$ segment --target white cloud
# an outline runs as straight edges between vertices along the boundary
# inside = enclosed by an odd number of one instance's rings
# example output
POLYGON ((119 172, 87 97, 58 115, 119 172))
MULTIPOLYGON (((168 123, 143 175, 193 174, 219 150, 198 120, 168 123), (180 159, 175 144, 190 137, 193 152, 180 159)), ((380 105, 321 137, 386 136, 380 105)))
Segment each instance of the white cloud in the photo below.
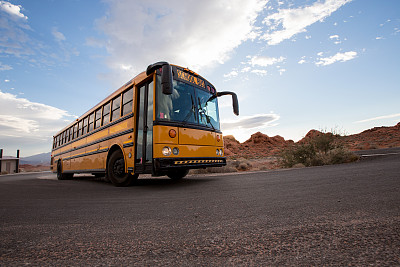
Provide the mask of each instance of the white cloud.
POLYGON ((108 0, 110 8, 107 16, 101 19, 98 24, 108 37, 106 47, 110 55, 108 59, 108 65, 118 73, 123 73, 117 82, 119 84, 128 79, 134 74, 145 69, 147 65, 161 60, 182 65, 198 70, 205 66, 209 66, 216 63, 223 63, 229 58, 234 49, 247 40, 254 38, 256 29, 254 23, 259 13, 265 6, 267 2, 260 0, 247 1, 235 0, 180 1, 176 0, 164 2, 152 0, 148 1, 108 0), (124 70, 123 66, 132 65, 132 69, 124 70))
POLYGON ((333 35, 328 38, 333 39, 339 40, 339 35, 333 35))
POLYGON ((303 57, 302 59, 298 61, 298 64, 302 64, 306 63, 306 61, 303 57))
POLYGON ((27 99, 18 97, 18 96, 0 91, 0 130, 1 134, 0 138, 0 142, 5 148, 21 146, 32 147, 32 148, 37 145, 38 152, 43 152, 43 146, 48 152, 51 148, 52 137, 55 133, 66 125, 65 119, 71 120, 75 118, 67 113, 69 112, 47 105, 30 101, 27 99))
POLYGON ((254 57, 250 57, 249 64, 251 64, 253 66, 257 66, 266 67, 281 62, 285 60, 285 58, 281 56, 281 57, 278 58, 270 57, 252 56, 254 57))
POLYGON ((270 126, 273 122, 277 121, 280 117, 279 115, 272 113, 268 114, 258 114, 251 116, 247 116, 241 117, 241 118, 234 121, 226 122, 222 122, 221 124, 221 128, 225 131, 245 129, 251 129, 262 128, 270 126))
POLYGON ((338 62, 343 62, 354 59, 357 55, 357 52, 353 51, 348 51, 350 52, 340 53, 340 52, 338 53, 333 56, 324 58, 319 58, 317 62, 315 64, 319 66, 320 65, 325 66, 338 62))
POLYGON ((260 76, 264 76, 267 75, 268 71, 267 73, 267 70, 253 69, 255 70, 253 70, 250 72, 260 76))
POLYGON ((380 116, 376 117, 363 120, 357 121, 354 123, 362 123, 371 121, 387 119, 395 118, 400 117, 400 113, 396 113, 398 114, 393 114, 382 116, 380 116))
POLYGON ((10 66, 8 65, 5 65, 0 62, 0 71, 10 70, 14 69, 10 66))
POLYGON ((279 9, 278 12, 268 16, 262 22, 267 26, 268 30, 262 37, 262 39, 266 40, 269 45, 275 45, 280 43, 285 40, 289 39, 299 33, 306 32, 306 28, 314 23, 322 20, 329 16, 342 6, 352 1, 350 0, 327 0, 324 2, 319 1, 310 6, 302 7, 291 9, 279 9))
POLYGON ((53 27, 52 30, 52 34, 55 39, 57 42, 61 42, 66 40, 66 38, 63 33, 59 32, 57 28, 55 27, 53 27))
POLYGON ((278 125, 276 123, 280 118, 280 116, 272 112, 268 114, 258 114, 250 116, 243 116, 239 119, 233 121, 223 122, 221 123, 221 127, 225 135, 233 135, 238 141, 242 142, 246 140, 256 131, 260 131, 261 130, 278 125))
POLYGON ((21 13, 21 6, 17 5, 14 5, 6 1, 0 1, 0 10, 4 11, 5 12, 14 17, 25 19, 25 20, 29 18, 28 17, 21 13))
POLYGON ((236 70, 232 70, 230 73, 222 75, 225 77, 223 78, 228 78, 228 79, 238 76, 238 72, 236 70))

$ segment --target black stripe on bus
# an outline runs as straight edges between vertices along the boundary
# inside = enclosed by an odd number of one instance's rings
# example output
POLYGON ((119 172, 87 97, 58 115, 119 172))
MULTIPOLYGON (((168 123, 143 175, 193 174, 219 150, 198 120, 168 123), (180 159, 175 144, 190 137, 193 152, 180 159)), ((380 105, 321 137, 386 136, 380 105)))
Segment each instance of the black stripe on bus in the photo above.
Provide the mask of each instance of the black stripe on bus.
POLYGON ((123 144, 123 148, 133 147, 134 145, 132 140, 131 142, 123 144))
POLYGON ((110 149, 106 148, 104 149, 93 151, 86 153, 81 154, 68 157, 63 159, 63 161, 69 160, 82 157, 87 156, 93 155, 106 152, 110 149))
MULTIPOLYGON (((99 139, 87 144, 62 152, 54 155, 54 157, 55 157, 68 153, 93 145, 121 136, 126 134, 133 133, 134 129, 132 128, 122 132, 112 135, 99 139)), ((132 144, 133 146, 133 141, 132 144)))
MULTIPOLYGON (((135 115, 132 113, 124 117, 119 118, 119 119, 101 127, 96 129, 95 130, 80 137, 60 146, 57 146, 53 151, 64 147, 68 145, 78 141, 91 135, 103 130, 116 124, 123 121, 133 117, 135 115)), ((74 126, 73 124, 72 127, 74 126)))

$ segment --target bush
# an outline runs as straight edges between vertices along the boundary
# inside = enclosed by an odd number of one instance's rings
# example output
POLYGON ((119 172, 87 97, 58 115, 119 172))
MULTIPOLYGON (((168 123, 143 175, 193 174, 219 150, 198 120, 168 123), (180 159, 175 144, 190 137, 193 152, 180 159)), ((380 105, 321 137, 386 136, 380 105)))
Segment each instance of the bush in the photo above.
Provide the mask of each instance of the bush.
POLYGON ((359 157, 353 153, 344 148, 339 135, 335 135, 331 133, 322 133, 311 138, 307 141, 299 144, 296 144, 284 150, 281 154, 281 161, 280 159, 281 166, 289 168, 299 164, 306 166, 306 167, 345 163, 356 161, 359 157))

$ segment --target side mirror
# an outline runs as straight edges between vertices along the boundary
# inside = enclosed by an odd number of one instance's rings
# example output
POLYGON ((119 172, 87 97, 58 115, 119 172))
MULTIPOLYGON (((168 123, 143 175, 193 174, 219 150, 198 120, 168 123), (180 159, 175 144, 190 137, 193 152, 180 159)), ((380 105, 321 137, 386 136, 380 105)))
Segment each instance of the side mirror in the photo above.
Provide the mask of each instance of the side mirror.
POLYGON ((219 97, 225 95, 232 95, 232 100, 233 110, 234 114, 238 116, 239 114, 239 108, 238 99, 236 94, 232 92, 225 91, 223 92, 217 92, 217 97, 219 97))
POLYGON ((173 82, 172 69, 170 65, 168 64, 162 66, 162 67, 161 86, 163 94, 170 95, 172 94, 173 90, 173 82))
POLYGON ((173 90, 173 80, 172 69, 171 65, 167 62, 159 62, 149 65, 146 71, 146 75, 150 75, 150 74, 154 73, 154 71, 160 68, 162 68, 161 81, 162 92, 167 95, 168 95, 172 94, 173 90))

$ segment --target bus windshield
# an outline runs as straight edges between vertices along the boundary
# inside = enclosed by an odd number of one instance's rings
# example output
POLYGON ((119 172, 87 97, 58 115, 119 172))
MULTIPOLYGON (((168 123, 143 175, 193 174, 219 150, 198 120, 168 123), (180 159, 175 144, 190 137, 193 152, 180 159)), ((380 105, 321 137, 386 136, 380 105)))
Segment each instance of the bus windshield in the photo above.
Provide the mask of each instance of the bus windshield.
POLYGON ((167 121, 180 123, 184 125, 189 124, 206 127, 219 131, 220 127, 218 111, 218 105, 217 98, 215 97, 209 92, 180 81, 173 80, 173 93, 170 95, 163 94, 161 90, 161 78, 158 74, 157 77, 156 93, 157 101, 156 118, 160 121, 167 121))

